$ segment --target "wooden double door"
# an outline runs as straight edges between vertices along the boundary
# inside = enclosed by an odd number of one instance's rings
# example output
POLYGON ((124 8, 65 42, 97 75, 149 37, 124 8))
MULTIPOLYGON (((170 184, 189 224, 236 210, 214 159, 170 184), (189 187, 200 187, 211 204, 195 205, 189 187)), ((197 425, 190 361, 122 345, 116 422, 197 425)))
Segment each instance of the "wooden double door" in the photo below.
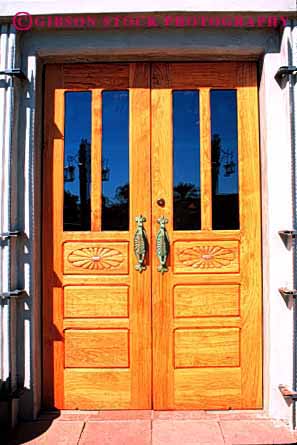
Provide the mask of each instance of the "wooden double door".
POLYGON ((260 194, 256 68, 255 63, 186 63, 54 64, 46 66, 45 87, 45 144, 43 156, 43 406, 70 409, 242 409, 262 407, 262 346, 261 307, 260 194))

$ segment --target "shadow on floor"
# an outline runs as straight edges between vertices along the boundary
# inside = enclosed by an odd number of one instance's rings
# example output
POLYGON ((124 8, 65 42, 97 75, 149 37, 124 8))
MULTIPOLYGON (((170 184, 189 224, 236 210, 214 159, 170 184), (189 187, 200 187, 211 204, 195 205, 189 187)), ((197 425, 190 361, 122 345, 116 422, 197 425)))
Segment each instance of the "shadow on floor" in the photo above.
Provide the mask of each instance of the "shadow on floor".
POLYGON ((3 435, 0 441, 1 445, 21 445, 31 441, 39 437, 50 429, 54 420, 60 416, 60 412, 54 412, 56 413, 51 413, 41 420, 31 421, 19 423, 12 431, 8 431, 4 432, 4 442, 3 439, 3 435))

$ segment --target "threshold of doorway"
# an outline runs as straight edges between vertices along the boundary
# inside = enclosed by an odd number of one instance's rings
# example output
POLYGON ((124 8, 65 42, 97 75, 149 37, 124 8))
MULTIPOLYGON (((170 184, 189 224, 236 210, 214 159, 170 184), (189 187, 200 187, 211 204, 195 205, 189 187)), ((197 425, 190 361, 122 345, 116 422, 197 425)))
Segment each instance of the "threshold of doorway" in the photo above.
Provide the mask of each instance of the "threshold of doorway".
POLYGON ((53 419, 66 420, 98 421, 99 420, 169 420, 224 420, 222 419, 235 420, 270 419, 269 415, 263 410, 179 410, 169 410, 165 411, 157 410, 77 410, 62 410, 44 411, 39 414, 39 420, 49 420, 53 419))

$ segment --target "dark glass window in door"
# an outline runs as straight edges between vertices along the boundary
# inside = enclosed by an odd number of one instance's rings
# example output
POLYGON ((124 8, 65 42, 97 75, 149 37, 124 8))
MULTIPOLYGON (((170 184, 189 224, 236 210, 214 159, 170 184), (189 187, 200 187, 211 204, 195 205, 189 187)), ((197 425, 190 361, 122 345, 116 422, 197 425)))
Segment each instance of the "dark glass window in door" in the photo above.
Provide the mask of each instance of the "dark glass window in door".
POLYGON ((237 118, 237 96, 235 90, 212 90, 210 94, 211 112, 211 141, 212 163, 212 229, 230 230, 239 228, 239 203, 238 180, 238 141, 237 118))
POLYGON ((199 92, 196 90, 181 90, 173 92, 173 169, 174 191, 173 202, 174 230, 196 230, 201 228, 201 207, 200 184, 200 133, 199 110, 199 92))
POLYGON ((129 230, 129 91, 104 91, 102 94, 102 193, 102 230, 129 230))
POLYGON ((65 117, 64 140, 64 231, 86 231, 90 230, 91 224, 90 194, 91 190, 91 92, 65 92, 65 117))

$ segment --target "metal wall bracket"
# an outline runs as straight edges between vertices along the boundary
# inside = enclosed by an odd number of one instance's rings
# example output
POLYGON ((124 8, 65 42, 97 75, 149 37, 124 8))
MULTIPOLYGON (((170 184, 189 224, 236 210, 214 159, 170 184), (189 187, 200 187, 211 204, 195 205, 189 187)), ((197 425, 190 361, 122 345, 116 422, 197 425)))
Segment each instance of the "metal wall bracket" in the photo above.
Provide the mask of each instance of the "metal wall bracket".
POLYGON ((289 250, 291 249, 293 244, 293 240, 297 239, 297 231, 293 230, 283 230, 285 231, 280 231, 278 232, 280 237, 282 240, 286 248, 289 250))
POLYGON ((1 71, 0 70, 0 75, 4 75, 9 76, 16 77, 22 80, 28 80, 28 79, 24 72, 19 68, 12 68, 14 69, 9 69, 1 71))
POLYGON ((281 82, 284 80, 288 80, 289 76, 292 75, 297 75, 297 67, 292 65, 288 65, 290 66, 282 66, 280 67, 275 75, 275 77, 276 81, 280 83, 281 82))
POLYGON ((293 401, 297 401, 297 391, 291 390, 288 386, 281 384, 279 386, 279 389, 286 401, 292 402, 293 401))
POLYGON ((0 235, 0 239, 3 241, 7 239, 14 238, 22 235, 24 233, 20 231, 8 231, 10 232, 1 233, 0 235))
POLYGON ((28 294, 27 293, 24 289, 17 289, 9 292, 5 292, 1 294, 1 298, 2 300, 7 299, 18 298, 23 297, 28 294))
POLYGON ((286 298, 291 297, 296 298, 297 296, 297 290, 292 290, 285 288, 279 288, 279 291, 283 298, 286 298))

